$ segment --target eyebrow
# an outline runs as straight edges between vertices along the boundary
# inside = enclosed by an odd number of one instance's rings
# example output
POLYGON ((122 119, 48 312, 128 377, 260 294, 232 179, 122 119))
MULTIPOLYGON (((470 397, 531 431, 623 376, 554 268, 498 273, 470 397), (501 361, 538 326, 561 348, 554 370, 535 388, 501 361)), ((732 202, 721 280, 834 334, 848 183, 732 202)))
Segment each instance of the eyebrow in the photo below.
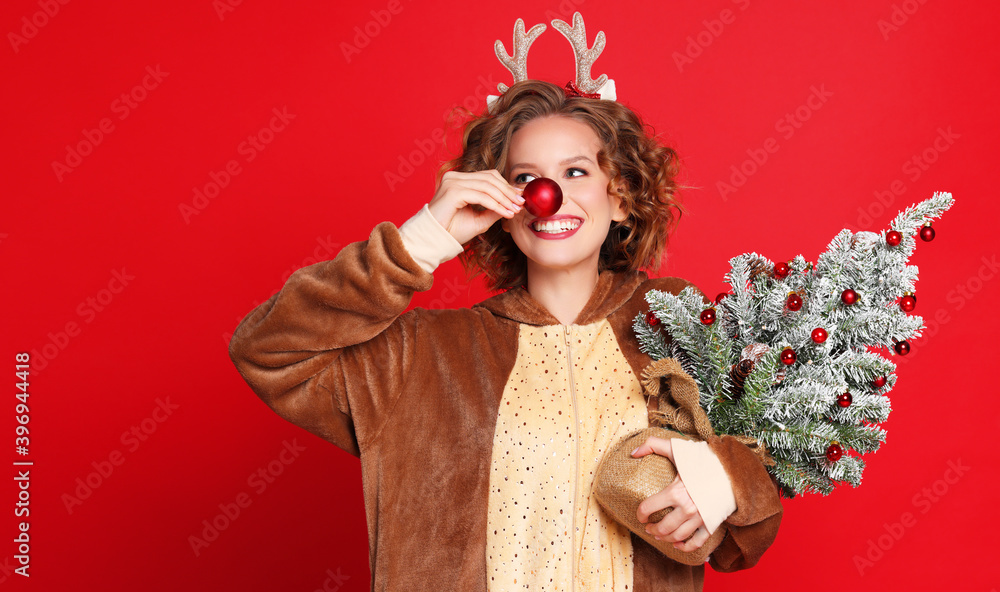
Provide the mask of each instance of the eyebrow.
MULTIPOLYGON (((558 163, 561 166, 583 160, 593 163, 593 161, 588 157, 584 155, 573 156, 558 163)), ((530 163, 519 163, 512 166, 510 170, 513 171, 519 168, 536 168, 537 165, 530 163)))

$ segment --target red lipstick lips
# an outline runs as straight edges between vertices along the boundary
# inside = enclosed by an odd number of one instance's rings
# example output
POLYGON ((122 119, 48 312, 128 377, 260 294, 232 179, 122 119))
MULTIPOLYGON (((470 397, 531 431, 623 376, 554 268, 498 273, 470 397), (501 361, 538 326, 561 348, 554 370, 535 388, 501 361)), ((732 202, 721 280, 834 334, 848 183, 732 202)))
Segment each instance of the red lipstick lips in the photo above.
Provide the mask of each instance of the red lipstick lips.
POLYGON ((566 238, 576 233, 582 226, 583 220, 578 217, 570 215, 557 215, 543 218, 537 218, 529 222, 528 226, 537 237, 547 240, 558 240, 566 238), (557 221, 559 220, 573 220, 578 222, 579 224, 576 228, 556 233, 535 230, 535 223, 542 222, 557 221))

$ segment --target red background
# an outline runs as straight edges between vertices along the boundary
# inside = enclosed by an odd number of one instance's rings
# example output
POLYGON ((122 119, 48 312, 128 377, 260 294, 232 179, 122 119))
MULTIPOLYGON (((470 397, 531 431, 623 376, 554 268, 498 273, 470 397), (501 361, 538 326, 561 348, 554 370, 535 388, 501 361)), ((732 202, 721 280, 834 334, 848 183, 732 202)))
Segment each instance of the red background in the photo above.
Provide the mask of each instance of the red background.
MULTIPOLYGON (((602 28, 609 42, 593 71, 615 78, 621 100, 641 113, 684 158, 687 213, 673 239, 665 275, 682 275, 714 295, 731 256, 753 250, 779 260, 801 253, 812 260, 843 226, 881 231, 897 211, 942 189, 957 197, 931 243, 920 243, 914 261, 921 269, 918 312, 934 322, 901 363, 886 445, 869 459, 863 487, 788 501, 779 538, 756 568, 738 574, 707 573, 707 590, 996 589, 1000 584, 994 535, 995 464, 991 438, 1000 428, 995 382, 997 199, 988 176, 996 163, 998 53, 995 4, 900 1, 643 3, 628 1, 464 3, 444 2, 245 2, 220 15, 213 2, 68 3, 47 19, 38 1, 11 0, 0 11, 8 43, 0 52, 6 83, 1 235, 3 351, 12 384, 15 352, 35 351, 31 385, 30 580, 13 574, 16 485, 8 479, 0 498, 0 586, 121 590, 365 590, 370 582, 358 460, 271 414, 242 381, 227 357, 228 334, 252 307, 280 288, 288 272, 366 236, 379 221, 403 222, 433 196, 436 164, 455 150, 438 142, 448 108, 467 99, 481 109, 486 80, 511 82, 491 50, 495 38, 509 44, 517 16, 532 24, 583 12, 592 36, 602 28), (242 493, 250 504, 196 555, 189 542, 242 493), (274 108, 295 116, 251 162, 238 146, 270 123, 274 108), (112 125, 93 151, 60 175, 52 168, 107 118, 112 125), (240 167, 218 194, 186 219, 181 210, 234 159, 240 167), (743 164, 751 173, 736 191, 723 196, 718 185, 743 164), (756 171, 746 162, 770 137, 778 147, 756 171), (262 489, 247 477, 269 465, 282 472, 262 489), (286 465, 279 461, 284 440, 305 448, 286 465), (795 129, 775 125, 796 109, 804 120, 795 129), (813 87, 826 90, 826 101, 805 108, 813 87), (117 101, 124 92, 142 99, 126 112, 117 101), (167 397, 176 408, 167 416, 153 410, 167 397), (127 437, 133 426, 151 432, 141 441, 127 437), (147 67, 163 73, 142 89, 147 67), (133 277, 121 287, 114 273, 133 277), (674 54, 692 56, 678 67, 674 54)), ((457 259, 437 270, 433 289, 413 299, 419 306, 468 306, 488 295, 478 282, 467 288, 457 259)), ((533 47, 528 75, 563 84, 573 73, 572 53, 562 36, 550 29, 533 47)), ((14 462, 14 397, 0 406, 5 456, 14 462)))

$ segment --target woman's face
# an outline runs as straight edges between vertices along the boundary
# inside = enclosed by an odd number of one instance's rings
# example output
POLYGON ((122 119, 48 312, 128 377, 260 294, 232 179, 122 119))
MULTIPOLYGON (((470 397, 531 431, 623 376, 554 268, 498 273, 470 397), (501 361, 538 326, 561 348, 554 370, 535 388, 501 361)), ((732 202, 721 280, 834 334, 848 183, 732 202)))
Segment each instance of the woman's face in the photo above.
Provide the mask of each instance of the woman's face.
POLYGON ((609 177, 598 167, 597 155, 603 144, 590 125, 564 116, 549 116, 530 121, 513 134, 508 151, 508 161, 511 165, 508 181, 516 187, 523 187, 534 178, 547 177, 560 184, 564 203, 555 215, 538 219, 523 209, 511 219, 501 219, 502 228, 511 234, 515 243, 528 259, 529 274, 534 270, 590 271, 597 272, 600 249, 608 234, 612 222, 627 219, 619 198, 608 194, 609 177), (547 220, 556 223, 548 228, 537 226, 547 220))

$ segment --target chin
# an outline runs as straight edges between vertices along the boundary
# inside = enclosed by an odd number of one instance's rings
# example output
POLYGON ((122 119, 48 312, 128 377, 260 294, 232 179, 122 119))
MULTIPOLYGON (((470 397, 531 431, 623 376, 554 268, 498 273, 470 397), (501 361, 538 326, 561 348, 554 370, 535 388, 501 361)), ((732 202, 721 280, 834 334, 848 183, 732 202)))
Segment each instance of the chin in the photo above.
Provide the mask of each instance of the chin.
MULTIPOLYGON (((533 236, 526 236, 523 244, 517 244, 521 241, 515 240, 520 251, 525 254, 530 264, 544 270, 569 272, 583 267, 592 266, 596 272, 598 265, 598 256, 592 257, 592 263, 585 259, 581 259, 581 254, 591 249, 580 248, 580 243, 585 241, 557 240, 550 240, 540 239, 533 236)), ((579 234, 576 238, 583 238, 579 234)))
POLYGON ((596 272, 598 265, 595 260, 592 265, 585 261, 569 258, 559 258, 548 257, 540 259, 533 259, 529 258, 534 266, 538 271, 553 272, 566 272, 577 271, 584 268, 588 269, 592 268, 596 272))

